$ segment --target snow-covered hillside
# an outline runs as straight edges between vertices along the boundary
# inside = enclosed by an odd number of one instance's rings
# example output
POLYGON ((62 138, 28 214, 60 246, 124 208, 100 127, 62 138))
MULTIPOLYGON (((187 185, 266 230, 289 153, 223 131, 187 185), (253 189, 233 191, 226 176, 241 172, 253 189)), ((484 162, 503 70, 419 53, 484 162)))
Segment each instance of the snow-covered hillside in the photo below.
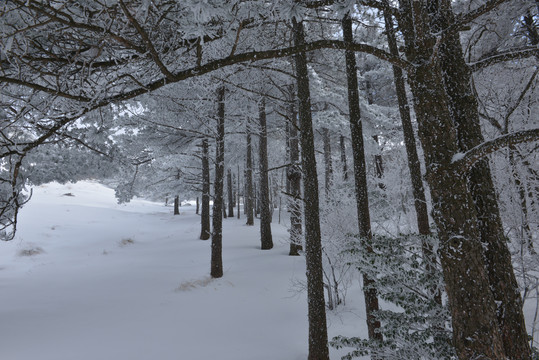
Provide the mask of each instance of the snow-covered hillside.
MULTIPOLYGON (((259 250, 258 226, 246 227, 244 219, 225 219, 223 253, 225 276, 217 281, 209 278, 210 242, 198 240, 200 228, 194 206, 182 206, 180 216, 173 216, 170 207, 137 199, 126 205, 117 205, 112 190, 92 181, 66 185, 48 184, 35 188, 33 198, 21 212, 18 235, 13 241, 0 244, 0 359, 7 360, 205 360, 209 359, 234 360, 298 360, 307 358, 307 306, 305 293, 298 294, 298 285, 305 277, 303 257, 289 257, 286 227, 273 223, 275 249, 268 251, 259 250)), ((350 290, 348 307, 329 315, 330 335, 365 335, 360 292, 356 287, 350 290)), ((332 359, 339 359, 342 352, 332 351, 332 359)))

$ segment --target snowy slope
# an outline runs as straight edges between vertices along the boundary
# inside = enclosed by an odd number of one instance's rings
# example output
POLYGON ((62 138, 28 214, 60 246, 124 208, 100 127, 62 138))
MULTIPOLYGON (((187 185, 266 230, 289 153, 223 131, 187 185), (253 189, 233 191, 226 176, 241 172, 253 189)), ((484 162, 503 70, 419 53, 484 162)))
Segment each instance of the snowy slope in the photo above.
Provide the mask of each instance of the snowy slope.
MULTIPOLYGON (((94 182, 82 182, 75 184, 61 185, 53 183, 36 188, 32 200, 21 212, 18 235, 12 242, 0 244, 0 360, 108 360, 179 359, 264 360, 307 359, 307 332, 306 295, 297 293, 296 281, 305 279, 304 258, 287 256, 286 228, 273 223, 275 249, 268 251, 259 250, 258 227, 246 227, 243 219, 225 219, 223 255, 225 274, 221 280, 209 279, 210 242, 198 240, 199 220, 192 206, 183 206, 181 216, 173 216, 169 207, 137 199, 126 205, 117 205, 112 190, 94 182)), ((366 335, 358 288, 347 295, 358 305, 329 316, 330 335, 366 335)), ((341 354, 332 350, 332 359, 339 359, 341 354)))

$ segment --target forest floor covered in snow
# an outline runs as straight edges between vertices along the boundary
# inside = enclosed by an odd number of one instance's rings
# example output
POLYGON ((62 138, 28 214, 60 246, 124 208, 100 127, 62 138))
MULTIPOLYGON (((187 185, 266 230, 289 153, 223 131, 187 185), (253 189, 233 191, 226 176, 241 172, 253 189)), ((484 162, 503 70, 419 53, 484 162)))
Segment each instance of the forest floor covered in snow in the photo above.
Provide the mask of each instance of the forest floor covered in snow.
MULTIPOLYGON (((137 199, 126 205, 117 205, 113 190, 92 181, 62 185, 53 183, 34 188, 33 198, 20 212, 19 231, 14 241, 0 244, 0 359, 7 360, 176 360, 180 359, 195 360, 298 360, 307 358, 307 299, 300 286, 305 280, 305 258, 288 256, 288 234, 285 226, 273 223, 274 250, 260 251, 258 222, 252 227, 245 226, 245 217, 224 220, 223 249, 224 277, 215 281, 209 277, 210 241, 199 241, 200 219, 193 206, 181 206, 181 216, 172 216, 172 207, 137 199)), ((347 304, 328 314, 329 335, 366 336, 362 294, 357 283, 348 290, 347 304)), ((332 350, 331 359, 339 359, 347 350, 332 350)))

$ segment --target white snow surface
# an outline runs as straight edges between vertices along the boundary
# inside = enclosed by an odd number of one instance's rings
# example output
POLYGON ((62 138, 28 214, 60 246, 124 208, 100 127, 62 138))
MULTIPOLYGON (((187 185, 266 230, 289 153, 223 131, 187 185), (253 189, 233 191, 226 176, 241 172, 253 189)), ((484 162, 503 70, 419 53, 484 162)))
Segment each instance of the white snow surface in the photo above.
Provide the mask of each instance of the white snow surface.
MULTIPOLYGON (((210 241, 199 241, 200 221, 194 206, 181 206, 181 216, 173 216, 170 207, 138 199, 124 205, 117 204, 112 190, 93 181, 63 185, 53 183, 34 188, 33 199, 21 210, 18 234, 14 240, 0 244, 0 360, 208 360, 293 360, 306 359, 308 330, 306 293, 298 293, 297 281, 305 281, 305 258, 288 256, 286 227, 273 223, 274 250, 259 251, 259 226, 245 227, 245 217, 224 220, 223 247, 224 277, 216 280, 209 278, 210 256, 210 241)), ((362 297, 358 285, 348 291, 347 306, 328 315, 329 335, 366 336, 362 297)), ((331 359, 339 359, 348 350, 332 351, 331 359)))

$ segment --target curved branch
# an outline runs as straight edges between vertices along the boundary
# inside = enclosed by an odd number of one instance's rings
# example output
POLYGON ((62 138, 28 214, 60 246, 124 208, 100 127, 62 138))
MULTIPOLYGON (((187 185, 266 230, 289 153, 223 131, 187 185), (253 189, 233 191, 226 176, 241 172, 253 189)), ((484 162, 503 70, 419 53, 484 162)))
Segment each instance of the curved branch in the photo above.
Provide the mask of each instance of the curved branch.
POLYGON ((539 141, 539 128, 520 131, 501 136, 491 140, 486 141, 471 149, 463 153, 458 153, 453 156, 452 164, 458 172, 465 173, 469 171, 478 161, 484 158, 488 155, 496 151, 509 146, 526 142, 539 141))
POLYGON ((477 61, 473 63, 468 64, 472 71, 476 71, 497 63, 526 58, 534 56, 539 57, 539 48, 535 47, 530 48, 512 50, 508 50, 503 52, 493 54, 477 61))

